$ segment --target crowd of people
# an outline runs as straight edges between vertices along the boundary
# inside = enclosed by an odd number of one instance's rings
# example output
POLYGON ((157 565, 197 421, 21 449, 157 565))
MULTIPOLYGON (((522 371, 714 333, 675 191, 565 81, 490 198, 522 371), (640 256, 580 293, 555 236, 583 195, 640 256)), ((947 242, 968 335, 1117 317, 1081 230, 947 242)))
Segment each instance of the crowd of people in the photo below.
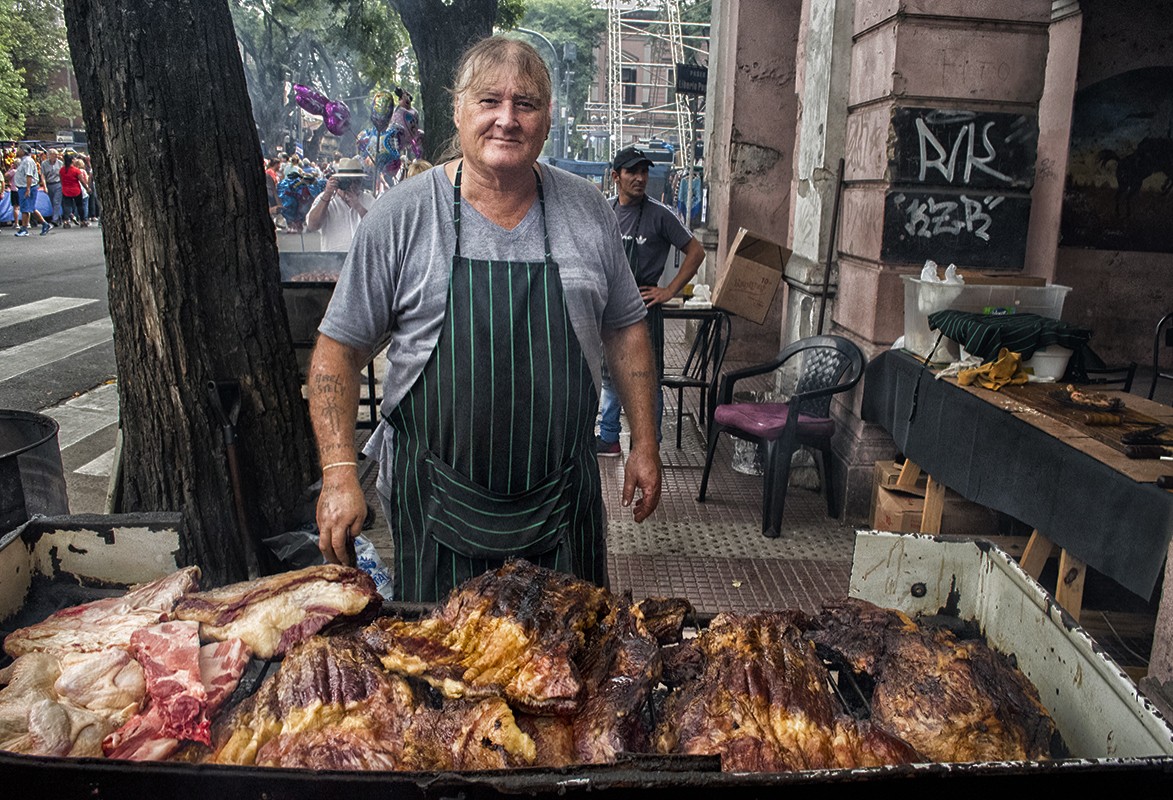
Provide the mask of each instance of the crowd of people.
POLYGON ((321 250, 347 250, 356 227, 379 193, 401 181, 430 169, 433 164, 422 158, 411 159, 389 182, 382 173, 377 173, 372 158, 344 157, 341 152, 336 152, 330 160, 313 161, 294 154, 281 153, 266 160, 265 169, 270 214, 277 228, 287 234, 321 232, 321 250))
POLYGON ((7 195, 8 207, 0 202, 0 224, 14 226, 16 236, 30 236, 30 223, 37 222, 41 236, 46 235, 55 228, 83 227, 100 222, 98 198, 94 190, 92 164, 89 155, 69 149, 47 148, 27 143, 20 143, 0 151, 0 165, 3 177, 0 181, 0 200, 7 195), (42 194, 46 200, 37 202, 42 194))

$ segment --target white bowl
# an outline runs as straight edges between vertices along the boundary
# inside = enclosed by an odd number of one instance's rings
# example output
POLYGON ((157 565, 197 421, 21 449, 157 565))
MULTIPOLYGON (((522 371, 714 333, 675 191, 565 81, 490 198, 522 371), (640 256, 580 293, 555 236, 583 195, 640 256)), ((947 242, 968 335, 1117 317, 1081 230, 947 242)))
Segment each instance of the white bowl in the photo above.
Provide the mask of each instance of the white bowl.
POLYGON ((1023 362, 1023 368, 1033 373, 1037 379, 1054 381, 1062 379, 1073 351, 1057 345, 1052 345, 1035 351, 1031 358, 1023 362))

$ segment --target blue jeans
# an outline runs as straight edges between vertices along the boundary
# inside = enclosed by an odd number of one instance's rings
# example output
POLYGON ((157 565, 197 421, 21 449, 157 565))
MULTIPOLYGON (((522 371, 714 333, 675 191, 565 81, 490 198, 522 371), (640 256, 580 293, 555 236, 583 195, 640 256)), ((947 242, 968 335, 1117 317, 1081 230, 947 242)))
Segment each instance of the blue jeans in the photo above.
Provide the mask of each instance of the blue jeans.
MULTIPOLYGON (((600 401, 600 418, 599 435, 602 440, 609 443, 618 441, 621 427, 620 422, 621 403, 618 395, 614 388, 609 375, 604 368, 602 391, 600 401)), ((663 393, 661 388, 657 386, 656 397, 656 429, 657 443, 662 440, 661 427, 663 412, 663 393)))
POLYGON ((52 221, 59 224, 62 214, 62 186, 60 182, 47 184, 47 190, 51 201, 52 215, 52 221))

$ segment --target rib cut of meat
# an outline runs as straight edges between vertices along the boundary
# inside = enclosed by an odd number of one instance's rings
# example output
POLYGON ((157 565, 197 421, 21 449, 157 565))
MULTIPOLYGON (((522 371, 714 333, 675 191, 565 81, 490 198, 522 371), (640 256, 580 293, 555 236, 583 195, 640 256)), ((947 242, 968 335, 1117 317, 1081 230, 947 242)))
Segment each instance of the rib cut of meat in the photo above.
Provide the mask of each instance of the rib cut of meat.
POLYGON ((409 676, 418 676, 449 697, 476 698, 502 696, 518 710, 541 714, 574 714, 582 700, 583 684, 574 660, 585 644, 586 632, 595 623, 609 595, 604 589, 567 574, 541 568, 522 560, 511 560, 499 569, 480 575, 455 588, 442 606, 418 622, 391 618, 378 619, 365 629, 362 637, 388 670, 409 676))
POLYGON ((133 633, 137 630, 167 619, 180 596, 197 588, 200 572, 197 567, 188 567, 153 582, 135 587, 121 597, 104 599, 60 610, 39 623, 12 632, 4 640, 4 651, 14 658, 35 651, 63 654, 69 652, 92 652, 114 647, 128 647, 133 633))
MULTIPOLYGON (((105 739, 102 749, 108 757, 139 761, 150 760, 165 760, 179 750, 183 742, 170 729, 161 704, 152 704, 144 713, 137 715, 105 739)), ((199 675, 205 694, 204 716, 209 719, 232 695, 251 656, 249 649, 240 639, 200 646, 198 653, 199 675)), ((210 738, 202 743, 210 744, 210 738)))
POLYGON ((223 641, 235 638, 242 639, 259 659, 284 655, 292 645, 309 638, 335 619, 359 615, 381 599, 371 578, 361 569, 325 564, 184 596, 175 607, 173 618, 200 622, 200 636, 205 640, 223 641))
POLYGON ((172 738, 193 740, 209 744, 210 724, 206 716, 207 694, 200 676, 199 651, 199 627, 195 622, 166 622, 137 632, 131 638, 132 652, 144 670, 151 709, 161 721, 160 735, 172 738))
POLYGON ((215 763, 324 769, 383 769, 412 770, 497 769, 529 765, 535 758, 534 742, 518 728, 507 704, 498 697, 479 701, 451 700, 426 686, 383 671, 377 657, 354 635, 317 636, 295 647, 285 658, 278 673, 267 679, 256 693, 215 726, 215 763))
POLYGON ((849 599, 827 606, 806 635, 819 646, 874 680, 871 720, 911 743, 931 760, 946 762, 1049 759, 1053 740, 1057 741, 1057 730, 1031 682, 1003 656, 978 639, 960 639, 948 629, 923 627, 896 610, 880 608, 863 600, 849 599))
POLYGON ((794 615, 765 613, 753 615, 719 615, 696 641, 703 665, 697 677, 686 681, 667 697, 656 736, 659 752, 701 755, 720 755, 724 771, 784 771, 863 767, 916 762, 919 756, 911 746, 864 721, 857 721, 840 711, 831 689, 829 673, 794 623, 794 615))

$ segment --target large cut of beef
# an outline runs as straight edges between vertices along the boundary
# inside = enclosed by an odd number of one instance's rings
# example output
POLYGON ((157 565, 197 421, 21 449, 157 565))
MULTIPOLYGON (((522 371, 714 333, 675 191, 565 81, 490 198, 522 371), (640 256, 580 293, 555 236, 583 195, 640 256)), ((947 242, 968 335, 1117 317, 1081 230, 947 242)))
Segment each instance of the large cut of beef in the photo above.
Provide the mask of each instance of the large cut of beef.
POLYGON ((455 588, 443 604, 428 616, 417 621, 388 618, 378 619, 364 630, 363 638, 389 671, 420 678, 450 697, 503 697, 518 710, 541 714, 573 714, 581 704, 584 688, 575 659, 586 644, 587 630, 594 626, 610 593, 568 574, 543 569, 522 560, 511 560, 499 569, 474 578, 455 588))
POLYGON ((132 633, 140 629, 168 619, 177 601, 183 594, 197 589, 200 572, 197 567, 188 567, 152 582, 135 587, 122 597, 104 599, 60 610, 39 623, 12 632, 4 640, 4 651, 14 658, 35 651, 62 654, 70 652, 94 652, 113 647, 128 647, 132 633))
POLYGON ((832 693, 829 672, 794 623, 795 616, 784 613, 764 613, 746 616, 722 614, 695 640, 700 662, 695 676, 685 680, 666 699, 656 735, 659 752, 700 755, 719 755, 724 771, 784 771, 867 767, 920 761, 914 748, 865 721, 858 721, 846 714, 832 693))
POLYGON ((946 628, 921 626, 897 610, 881 608, 862 600, 848 599, 826 606, 807 635, 823 652, 874 680, 870 719, 909 742, 931 760, 946 762, 1043 759, 1050 757, 1052 742, 1058 738, 1054 723, 1029 680, 1003 656, 978 639, 962 639, 946 628))
POLYGON ((533 740, 519 729, 507 704, 498 697, 475 701, 446 698, 426 685, 386 672, 373 652, 355 636, 316 636, 290 650, 276 675, 270 676, 253 695, 214 728, 215 751, 211 758, 215 763, 322 769, 462 770, 507 768, 532 764, 536 753, 533 740))
POLYGON ((360 615, 381 600, 372 579, 363 570, 330 564, 325 564, 222 587, 210 591, 185 595, 176 605, 173 614, 174 619, 200 622, 200 639, 220 641, 238 638, 244 641, 258 658, 270 658, 283 655, 295 644, 308 638, 336 619, 360 615))

